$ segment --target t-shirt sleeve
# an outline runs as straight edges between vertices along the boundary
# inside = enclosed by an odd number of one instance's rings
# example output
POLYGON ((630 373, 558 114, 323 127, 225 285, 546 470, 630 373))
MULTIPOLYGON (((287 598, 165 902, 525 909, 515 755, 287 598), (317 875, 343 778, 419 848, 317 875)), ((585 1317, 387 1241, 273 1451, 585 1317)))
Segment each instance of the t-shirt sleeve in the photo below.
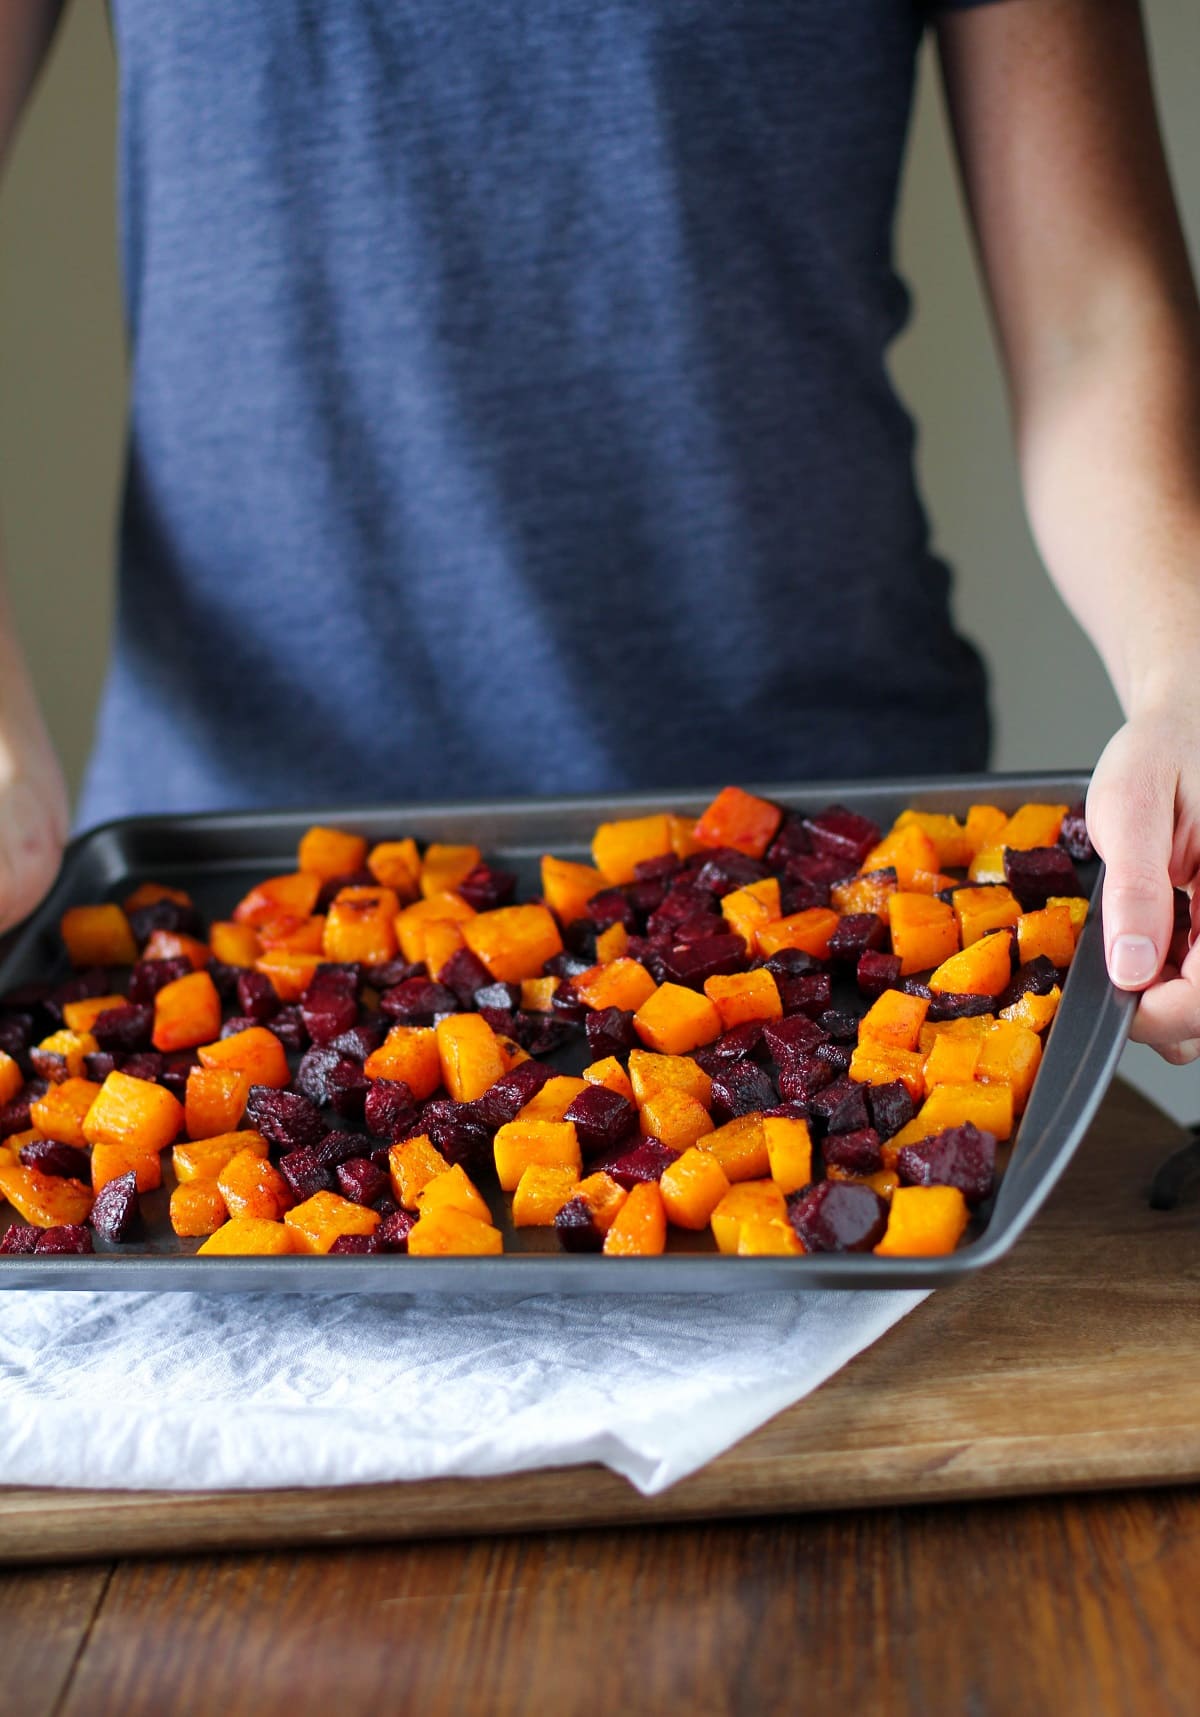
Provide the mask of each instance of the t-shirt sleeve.
POLYGON ((920 9, 924 17, 929 18, 942 14, 980 8, 986 6, 1001 3, 1001 0, 920 0, 920 9))

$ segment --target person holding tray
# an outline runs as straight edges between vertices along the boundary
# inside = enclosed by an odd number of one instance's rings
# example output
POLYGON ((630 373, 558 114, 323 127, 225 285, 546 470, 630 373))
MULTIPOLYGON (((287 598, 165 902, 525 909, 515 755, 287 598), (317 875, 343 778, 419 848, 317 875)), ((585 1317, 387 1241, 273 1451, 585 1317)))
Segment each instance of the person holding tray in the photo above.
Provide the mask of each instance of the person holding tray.
MULTIPOLYGON (((933 555, 911 468, 912 427, 888 379, 884 356, 908 309, 892 258, 893 219, 920 35, 935 29, 964 183, 1002 349, 1030 517, 1051 577, 1102 655, 1128 717, 1100 760, 1089 798, 1090 831, 1108 866, 1104 930, 1113 980, 1143 994, 1134 1033, 1179 1062, 1200 1054, 1200 952, 1173 934, 1172 888, 1194 881, 1200 848, 1200 313, 1163 158, 1136 0, 775 1, 573 0, 444 0, 435 8, 113 0, 121 79, 122 246, 133 365, 115 646, 80 818, 225 806, 615 790, 708 782, 981 769, 989 752, 986 683, 979 657, 951 626, 948 571, 933 555)), ((69 823, 64 785, 9 626, 0 631, 0 915, 12 923, 51 882, 69 823)), ((56 0, 12 0, 0 16, 0 144, 11 137, 57 21, 56 0)))

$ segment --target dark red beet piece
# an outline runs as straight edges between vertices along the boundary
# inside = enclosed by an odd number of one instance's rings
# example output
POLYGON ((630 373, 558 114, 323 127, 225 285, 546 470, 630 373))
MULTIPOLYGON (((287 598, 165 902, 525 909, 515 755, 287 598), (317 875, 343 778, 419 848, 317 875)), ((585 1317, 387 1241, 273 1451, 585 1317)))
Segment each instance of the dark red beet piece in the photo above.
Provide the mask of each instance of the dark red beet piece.
POLYGON ((135 940, 140 948, 157 929, 202 940, 204 933, 203 923, 195 907, 166 898, 136 909, 126 915, 135 940))
POLYGON ((379 1243, 380 1250, 392 1252, 407 1252, 409 1235, 417 1220, 416 1213, 398 1209, 386 1216, 374 1234, 379 1243))
POLYGON ((927 1019, 931 1024, 957 1018, 978 1017, 995 1012, 997 1005, 994 997, 935 991, 929 993, 930 1004, 927 1019))
POLYGON ((900 979, 902 962, 898 956, 868 949, 860 955, 856 968, 856 978, 859 991, 869 999, 875 1000, 886 990, 895 986, 900 979))
POLYGON ((552 1006, 554 1017, 561 1023, 568 1023, 583 1027, 592 1010, 581 1001, 569 981, 564 981, 559 984, 552 997, 552 1006))
POLYGON ((332 1171, 340 1164, 362 1156, 367 1143, 362 1134, 345 1130, 336 1130, 328 1133, 312 1147, 313 1154, 325 1169, 332 1171))
POLYGON ((1051 896, 1065 897, 1080 896, 1085 893, 1069 853, 1061 845, 1020 851, 1006 848, 1004 852, 1004 865, 1006 881, 1024 911, 1036 910, 1045 906, 1051 896))
POLYGON ((0 1254, 11 1255, 30 1255, 35 1252, 42 1230, 35 1226, 17 1222, 13 1222, 0 1240, 0 1254))
POLYGON ((828 1009, 820 1015, 817 1022, 829 1038, 838 1043, 847 1044, 856 1044, 858 1035, 859 1015, 847 1009, 828 1009))
POLYGON ((493 981, 489 972, 482 962, 472 951, 464 947, 457 950, 443 966, 438 981, 452 992, 463 1009, 472 1007, 479 992, 491 986, 493 981))
POLYGON ((474 999, 476 1008, 481 1011, 487 1009, 504 1010, 511 1013, 519 1008, 521 999, 520 986, 496 982, 488 985, 477 992, 474 999))
POLYGON ((312 1147, 303 1147, 283 1154, 279 1160, 279 1170, 298 1201, 303 1201, 318 1192, 333 1190, 333 1177, 331 1169, 312 1147))
POLYGON ((87 1152, 77 1147, 50 1139, 38 1139, 23 1145, 20 1151, 20 1160, 23 1165, 37 1168, 47 1174, 76 1179, 88 1184, 91 1179, 90 1159, 87 1152))
POLYGON ((853 1046, 847 1043, 826 1042, 817 1046, 815 1053, 819 1058, 825 1061, 840 1075, 848 1072, 853 1056, 853 1046))
POLYGON ((770 971, 777 981, 796 978, 823 973, 824 967, 815 957, 801 949, 783 949, 763 962, 766 970, 770 971))
POLYGON ((328 1047, 360 1064, 382 1044, 386 1035, 386 1026, 375 1020, 360 1021, 358 1024, 334 1039, 328 1047))
POLYGON ((383 1170, 389 1181, 388 1187, 374 1199, 372 1206, 379 1215, 385 1218, 395 1213, 400 1208, 390 1187, 390 1180, 388 1154, 385 1150, 380 1152, 372 1152, 370 1160, 383 1170))
POLYGON ((766 862, 776 871, 784 869, 791 857, 812 851, 811 841, 801 816, 795 812, 787 812, 765 854, 766 862))
POLYGON ((711 1043, 693 1052, 693 1058, 702 1069, 711 1074, 728 1065, 754 1055, 764 1044, 763 1025, 762 1021, 747 1021, 732 1028, 711 1043))
POLYGON ((766 878, 771 874, 770 865, 732 848, 722 848, 709 851, 694 878, 695 887, 708 891, 719 898, 730 892, 766 878))
POLYGON ((785 879, 796 884, 807 884, 820 892, 822 904, 828 904, 828 892, 831 886, 854 872, 856 866, 827 853, 814 853, 807 855, 797 855, 790 860, 785 870, 785 879))
POLYGON ((828 907, 830 903, 830 885, 823 883, 819 884, 807 879, 785 877, 781 881, 781 914, 786 916, 816 907, 828 907))
POLYGON ((329 1101, 329 1076, 342 1059, 338 1051, 330 1047, 312 1047, 301 1057, 293 1082, 296 1089, 311 1102, 319 1106, 329 1101))
POLYGON ((193 969, 188 959, 181 957, 163 960, 140 961, 131 968, 127 994, 129 1002, 141 1005, 152 1004, 159 990, 168 983, 186 975, 193 969))
POLYGON ((30 1062, 34 1073, 51 1084, 62 1083, 68 1076, 68 1072, 66 1058, 63 1054, 45 1049, 36 1044, 30 1051, 30 1062))
POLYGON ((641 1043, 634 1025, 634 1012, 611 1007, 590 1013, 585 1024, 588 1048, 593 1060, 605 1059, 610 1056, 622 1057, 627 1051, 641 1043))
POLYGON ((520 1011, 513 1018, 512 1036, 522 1048, 535 1057, 548 1056, 572 1040, 579 1027, 570 1020, 556 1015, 542 1014, 520 1011))
POLYGON ((89 1219, 92 1229, 103 1238, 114 1243, 124 1243, 136 1237, 141 1232, 141 1213, 135 1173, 131 1171, 108 1182, 95 1197, 89 1219))
POLYGON ((424 975, 423 966, 406 962, 400 957, 383 964, 364 968, 363 973, 364 982, 368 983, 376 992, 381 992, 415 976, 424 975))
POLYGON ((301 1053, 307 1044, 307 1032, 299 1007, 294 1005, 283 1006, 270 1023, 269 1029, 274 1033, 289 1053, 301 1053))
POLYGON ((682 862, 673 852, 637 862, 634 868, 635 880, 640 881, 670 879, 679 874, 682 868, 682 862))
POLYGON ((901 1148, 896 1159, 901 1181, 907 1185, 947 1185, 959 1188, 969 1204, 976 1205, 989 1196, 994 1188, 996 1140, 992 1134, 967 1123, 901 1148))
POLYGON ((558 1211, 554 1224, 558 1239, 564 1250, 575 1253, 601 1251, 604 1241, 604 1234, 596 1223, 593 1211, 584 1198, 578 1197, 570 1200, 558 1211))
POLYGON ((358 1063, 347 1057, 341 1057, 327 1077, 328 1102, 341 1119, 358 1123, 363 1120, 366 1097, 371 1083, 358 1063))
POLYGON ((870 1127, 851 1132, 844 1132, 827 1137, 823 1145, 823 1155, 826 1165, 833 1164, 852 1173, 867 1175, 877 1172, 882 1166, 881 1140, 874 1129, 870 1127))
POLYGON ((797 1055, 786 1060, 779 1068, 778 1083, 781 1098, 787 1102, 797 1102, 809 1106, 820 1092, 834 1082, 837 1077, 835 1070, 829 1063, 813 1053, 797 1055))
POLYGON ((108 1051, 95 1051, 84 1056, 84 1073, 86 1078, 97 1083, 103 1083, 109 1074, 118 1069, 120 1058, 108 1051))
POLYGON ((165 1059, 161 1054, 155 1051, 147 1051, 125 1058, 121 1065, 121 1071, 130 1077, 142 1079, 154 1083, 158 1082, 164 1069, 165 1059))
POLYGON ((344 1197, 360 1205, 369 1206, 386 1191, 389 1184, 389 1177, 367 1157, 359 1156, 337 1165, 336 1176, 339 1190, 344 1197))
POLYGON ((589 1085, 588 1089, 578 1095, 567 1109, 564 1119, 574 1124, 582 1153, 586 1157, 615 1150, 638 1126, 638 1112, 634 1104, 621 1094, 599 1085, 589 1085))
POLYGON ((368 1131, 375 1137, 391 1142, 411 1127, 417 1119, 417 1106, 407 1082, 397 1080, 377 1079, 371 1082, 364 1101, 364 1120, 368 1131))
POLYGON ((625 888, 626 897, 638 916, 648 916, 658 909, 666 895, 669 886, 665 878, 645 878, 634 881, 625 888))
POLYGON ((28 1054, 34 1035, 34 1024, 32 1015, 24 1012, 0 1014, 0 1049, 18 1062, 22 1072, 27 1076, 30 1070, 28 1054))
POLYGON ((829 1133, 852 1132, 866 1128, 870 1124, 864 1086, 842 1075, 817 1093, 811 1100, 810 1113, 814 1120, 824 1123, 829 1133))
POLYGON ((152 1005, 127 1003, 107 1010, 98 1016, 90 1028, 101 1049, 114 1054, 125 1055, 137 1053, 150 1049, 154 1015, 152 1005))
POLYGON ((992 1005, 997 1010, 1016 1005, 1026 993, 1041 996, 1048 995, 1058 982, 1058 972, 1047 956, 1038 956, 1018 967, 1009 986, 992 1005))
POLYGON ((587 960, 565 950, 547 960, 543 965, 542 976, 555 976, 568 980, 578 976, 591 969, 595 962, 587 960))
POLYGON ((607 928, 616 923, 622 923, 628 931, 636 926, 636 912, 621 888, 609 888, 599 892, 588 901, 586 911, 589 920, 599 929, 607 928))
POLYGON ((247 1098, 244 1123, 258 1131, 263 1137, 286 1151, 317 1145, 326 1132, 326 1124, 314 1104, 302 1094, 253 1084, 247 1098))
POLYGON ((511 902, 515 894, 517 879, 514 873, 494 868, 482 863, 473 869, 457 886, 457 893, 478 912, 493 910, 511 902))
POLYGON ((730 975, 745 970, 747 963, 746 945, 738 934, 726 932, 715 935, 709 935, 691 943, 674 945, 663 957, 663 967, 669 982, 701 990, 707 978, 718 975, 730 975))
POLYGON ((901 1081, 866 1086, 866 1093, 871 1125, 882 1140, 889 1139, 915 1117, 916 1107, 906 1087, 901 1081))
POLYGON ((603 1171, 628 1191, 636 1184, 659 1181, 665 1169, 678 1158, 679 1153, 651 1137, 643 1137, 636 1144, 591 1164, 594 1172, 603 1171))
POLYGON ((432 1142, 451 1165, 460 1164, 471 1176, 487 1167, 492 1159, 491 1142, 494 1131, 486 1114, 474 1104, 446 1098, 428 1101, 421 1112, 420 1124, 432 1142))
POLYGON ((859 869, 870 851, 881 840, 881 829, 872 820, 835 803, 815 817, 804 819, 804 827, 810 838, 814 852, 844 861, 847 870, 859 869))
POLYGON ((517 1113, 537 1094, 552 1075, 551 1069, 540 1062, 530 1060, 520 1063, 492 1084, 484 1094, 475 1101, 476 1112, 485 1125, 493 1132, 516 1117, 517 1113))
POLYGON ((776 1100, 776 1092, 770 1076, 758 1063, 745 1059, 731 1063, 712 1076, 712 1118, 719 1123, 772 1106, 776 1100))
POLYGON ((1082 801, 1068 810, 1060 831, 1059 840, 1071 859, 1078 863, 1088 863, 1094 861, 1097 855, 1087 830, 1085 807, 1082 801))
POLYGON ((776 978, 784 1014, 789 1016, 799 1012, 816 1018, 830 1006, 832 998, 832 982, 828 973, 813 973, 807 976, 776 978))
POLYGON ((329 1256, 366 1255, 374 1254, 382 1250, 376 1229, 372 1234, 366 1235, 345 1234, 338 1236, 329 1249, 329 1256))
POLYGON ((183 1103, 185 1099, 187 1082, 193 1068, 199 1065, 198 1058, 192 1050, 174 1052, 163 1058, 163 1064, 158 1081, 183 1103))
POLYGON ((562 937, 566 950, 586 962, 589 967, 596 963, 597 953, 597 927, 585 918, 580 918, 562 928, 562 937))
POLYGON ((459 1001, 454 992, 447 987, 428 978, 416 977, 408 979, 383 993, 380 998, 380 1011, 390 1019, 407 1025, 430 1025, 436 1016, 459 1011, 459 1001))
POLYGON ((822 1181, 790 1196, 788 1200, 788 1212, 794 1229, 806 1252, 871 1251, 883 1236, 887 1225, 888 1205, 872 1188, 861 1184, 822 1181))
POLYGON ((682 881, 672 886, 660 907, 650 917, 647 928, 651 936, 666 936, 674 940, 677 927, 691 919, 717 914, 717 899, 710 891, 697 888, 691 881, 682 881))
POLYGON ((779 1066, 784 1066, 802 1056, 809 1056, 828 1036, 822 1027, 807 1015, 799 1014, 782 1020, 770 1021, 764 1025, 762 1034, 765 1047, 779 1066))
POLYGON ((307 1032, 314 1045, 326 1045, 353 1027, 358 1019, 358 1002, 353 994, 331 987, 314 985, 307 990, 301 1000, 300 1011, 307 1032))
POLYGON ((256 1027, 258 1023, 251 1016, 235 1015, 228 1016, 223 1022, 220 1034, 221 1039, 236 1035, 242 1031, 256 1027))
POLYGON ((43 1005, 57 1023, 62 1024, 62 1009, 69 1002, 97 997, 109 993, 113 987, 106 969, 102 967, 91 967, 75 973, 68 979, 54 987, 45 996, 43 1005))
POLYGON ((43 1229, 34 1250, 37 1255, 75 1255, 92 1254, 94 1250, 91 1229, 81 1225, 62 1225, 43 1229))
POLYGON ((864 952, 882 950, 886 937, 886 927, 882 918, 872 913, 857 913, 842 916, 830 940, 830 957, 836 962, 856 964, 864 952))

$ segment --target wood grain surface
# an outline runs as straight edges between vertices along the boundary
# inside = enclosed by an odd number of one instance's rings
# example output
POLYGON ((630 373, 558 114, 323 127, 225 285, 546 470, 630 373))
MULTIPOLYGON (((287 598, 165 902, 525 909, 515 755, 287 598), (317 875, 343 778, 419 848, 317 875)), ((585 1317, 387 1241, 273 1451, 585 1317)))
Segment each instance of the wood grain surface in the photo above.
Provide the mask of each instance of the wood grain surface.
POLYGON ((971 1281, 940 1292, 818 1391, 664 1496, 646 1499, 604 1468, 563 1469, 510 1477, 340 1489, 182 1495, 24 1490, 0 1491, 0 1558, 24 1562, 302 1543, 320 1544, 721 1517, 1165 1483, 1200 1478, 1200 1208, 1194 1200, 1167 1214, 1150 1211, 1145 1194, 1152 1170, 1181 1135, 1153 1106, 1126 1087, 1116 1086, 1058 1191, 1007 1261, 971 1281))

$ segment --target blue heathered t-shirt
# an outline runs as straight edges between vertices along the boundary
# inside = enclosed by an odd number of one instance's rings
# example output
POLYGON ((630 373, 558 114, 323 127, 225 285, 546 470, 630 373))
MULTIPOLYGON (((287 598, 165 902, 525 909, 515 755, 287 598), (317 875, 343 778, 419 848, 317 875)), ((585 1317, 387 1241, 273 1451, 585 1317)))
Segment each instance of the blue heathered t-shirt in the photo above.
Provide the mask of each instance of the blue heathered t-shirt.
POLYGON ((892 259, 893 219, 923 11, 905 0, 265 0, 113 0, 121 75, 122 244, 132 355, 132 400, 115 649, 80 817, 205 807, 680 787, 731 780, 979 768, 987 753, 986 685, 978 658, 950 626, 947 570, 932 554, 911 468, 912 427, 889 382, 884 355, 908 308, 892 259))

